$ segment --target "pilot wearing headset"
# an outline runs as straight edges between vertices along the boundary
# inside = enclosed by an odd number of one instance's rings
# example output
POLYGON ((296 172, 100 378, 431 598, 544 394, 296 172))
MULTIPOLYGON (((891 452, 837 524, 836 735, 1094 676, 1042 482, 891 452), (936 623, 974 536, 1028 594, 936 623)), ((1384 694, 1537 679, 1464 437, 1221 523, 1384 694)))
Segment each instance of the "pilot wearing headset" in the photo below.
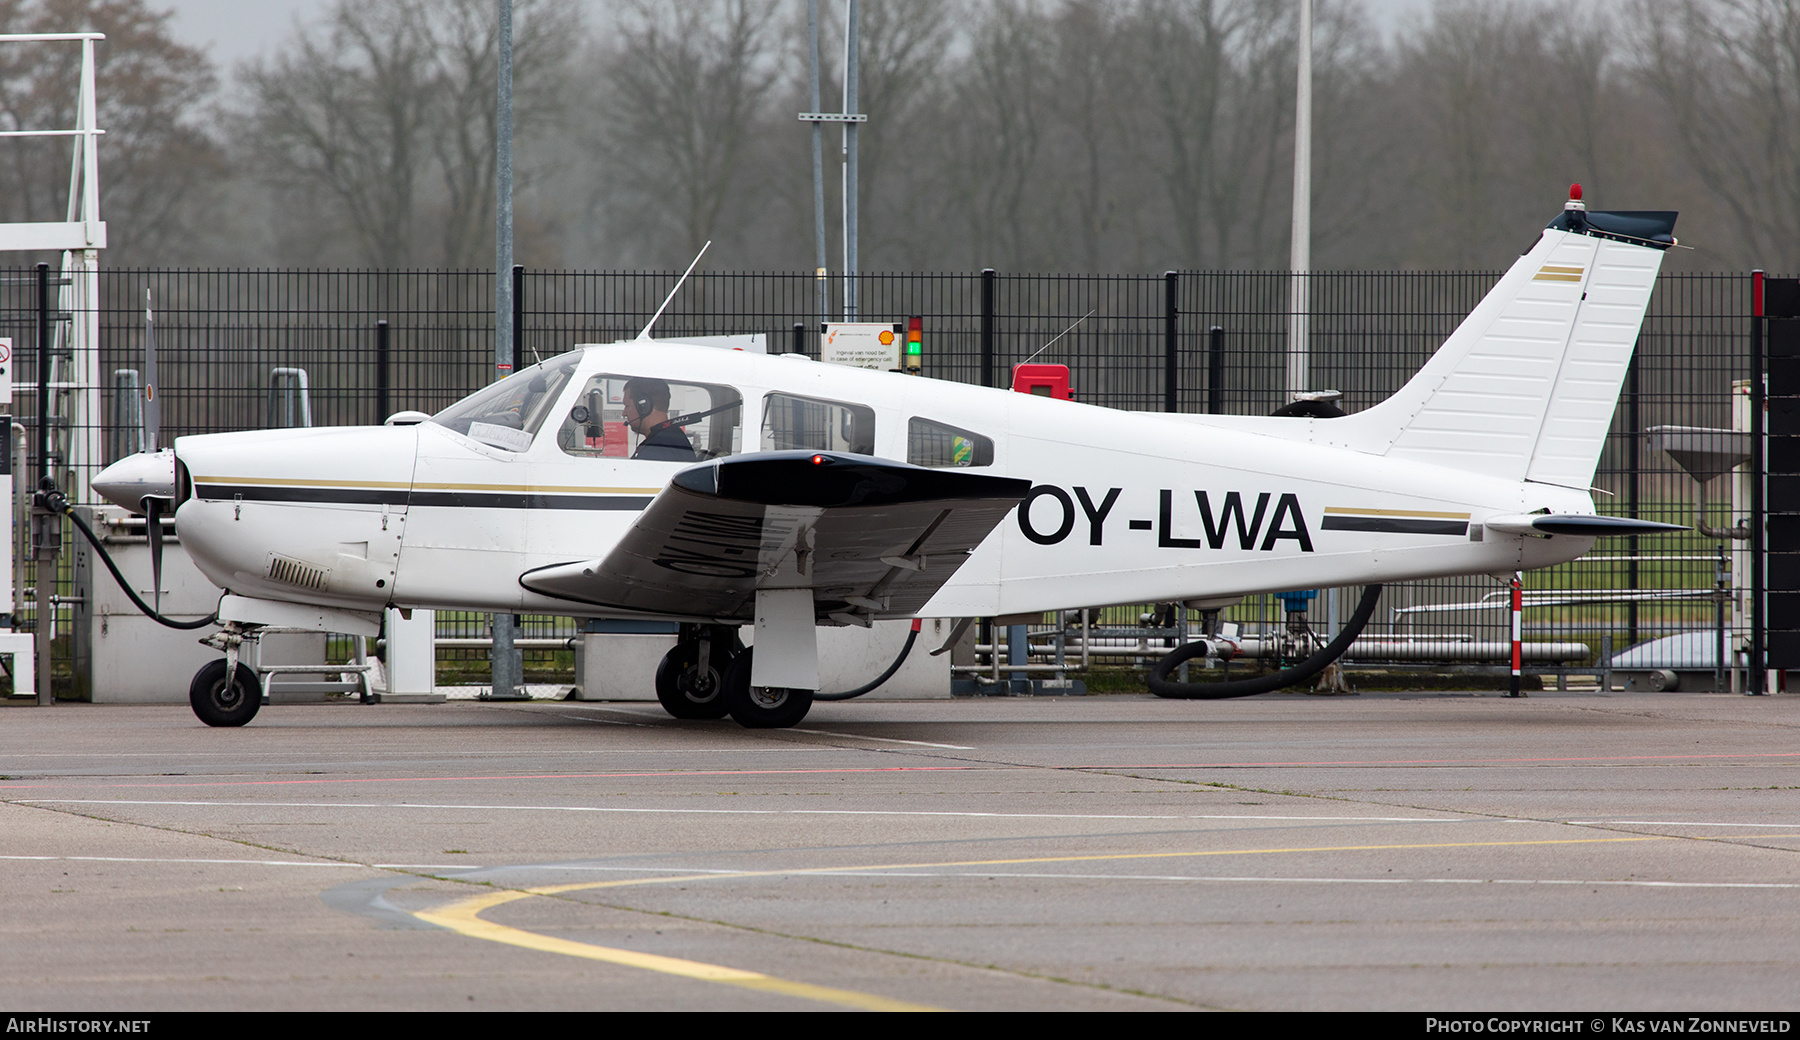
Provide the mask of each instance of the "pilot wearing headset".
POLYGON ((627 381, 624 387, 624 418, 628 426, 643 439, 631 457, 636 460, 696 462, 698 457, 686 433, 678 426, 671 423, 667 412, 670 401, 670 388, 666 382, 652 378, 635 378, 627 381))

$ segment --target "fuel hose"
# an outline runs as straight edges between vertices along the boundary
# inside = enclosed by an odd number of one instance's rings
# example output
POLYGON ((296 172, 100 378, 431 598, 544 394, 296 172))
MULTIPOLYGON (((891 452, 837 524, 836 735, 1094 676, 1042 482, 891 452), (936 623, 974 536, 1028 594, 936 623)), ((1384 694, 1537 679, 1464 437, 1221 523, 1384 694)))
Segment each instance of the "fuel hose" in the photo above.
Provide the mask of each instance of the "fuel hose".
POLYGON ((897 672, 909 655, 915 644, 921 629, 921 620, 914 618, 910 631, 898 655, 885 671, 869 682, 852 690, 836 693, 816 693, 813 698, 816 701, 840 701, 855 698, 872 691, 882 685, 897 672))
POLYGON ((87 540, 120 587, 135 606, 150 619, 168 628, 182 630, 198 630, 218 623, 216 613, 194 621, 177 621, 163 616, 142 600, 123 576, 104 546, 89 526, 73 510, 61 492, 40 493, 41 504, 52 511, 67 517, 87 540))
POLYGON ((1185 683, 1169 679, 1177 666, 1193 658, 1206 656, 1211 647, 1209 640, 1196 640, 1183 645, 1161 659, 1151 670, 1148 680, 1149 690, 1158 697, 1174 699, 1223 699, 1256 695, 1299 684, 1311 679, 1339 658, 1356 638, 1372 617, 1383 588, 1379 583, 1365 586, 1362 598, 1356 610, 1336 637, 1320 650, 1291 668, 1248 679, 1206 683, 1185 683))

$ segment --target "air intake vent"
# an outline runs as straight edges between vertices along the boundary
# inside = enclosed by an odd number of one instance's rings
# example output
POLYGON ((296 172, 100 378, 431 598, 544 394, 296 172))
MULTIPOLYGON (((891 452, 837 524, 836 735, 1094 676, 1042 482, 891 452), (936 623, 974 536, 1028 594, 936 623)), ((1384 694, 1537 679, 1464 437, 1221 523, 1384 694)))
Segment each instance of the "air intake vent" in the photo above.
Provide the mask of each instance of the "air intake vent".
POLYGON ((271 555, 268 576, 272 580, 315 590, 324 590, 330 571, 279 555, 271 555))

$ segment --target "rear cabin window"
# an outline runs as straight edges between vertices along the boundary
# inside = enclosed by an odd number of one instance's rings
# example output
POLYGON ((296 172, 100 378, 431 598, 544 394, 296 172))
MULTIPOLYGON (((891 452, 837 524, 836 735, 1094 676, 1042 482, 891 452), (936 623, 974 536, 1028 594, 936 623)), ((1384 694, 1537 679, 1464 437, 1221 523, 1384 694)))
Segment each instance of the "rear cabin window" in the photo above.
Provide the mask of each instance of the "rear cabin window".
POLYGON ((732 387, 613 374, 591 376, 571 406, 558 431, 558 446, 572 456, 683 462, 696 462, 736 454, 742 447, 742 403, 740 394, 732 387), (649 421, 630 421, 647 414, 649 421))
POLYGON ((907 460, 911 465, 932 468, 987 466, 992 464, 994 452, 992 440, 985 436, 943 423, 916 417, 909 420, 907 460))
POLYGON ((771 392, 765 399, 762 432, 763 450, 797 450, 830 451, 867 455, 874 454, 875 419, 873 410, 869 406, 771 392))

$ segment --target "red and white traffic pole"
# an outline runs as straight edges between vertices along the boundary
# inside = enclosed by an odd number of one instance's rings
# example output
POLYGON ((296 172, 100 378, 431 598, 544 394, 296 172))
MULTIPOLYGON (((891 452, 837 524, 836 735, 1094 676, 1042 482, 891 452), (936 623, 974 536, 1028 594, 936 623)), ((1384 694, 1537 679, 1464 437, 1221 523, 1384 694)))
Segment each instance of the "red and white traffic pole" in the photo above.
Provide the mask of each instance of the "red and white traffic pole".
POLYGON ((1522 689, 1522 645, 1521 641, 1522 623, 1522 572, 1515 571, 1511 583, 1511 671, 1509 697, 1521 697, 1525 695, 1522 689))

